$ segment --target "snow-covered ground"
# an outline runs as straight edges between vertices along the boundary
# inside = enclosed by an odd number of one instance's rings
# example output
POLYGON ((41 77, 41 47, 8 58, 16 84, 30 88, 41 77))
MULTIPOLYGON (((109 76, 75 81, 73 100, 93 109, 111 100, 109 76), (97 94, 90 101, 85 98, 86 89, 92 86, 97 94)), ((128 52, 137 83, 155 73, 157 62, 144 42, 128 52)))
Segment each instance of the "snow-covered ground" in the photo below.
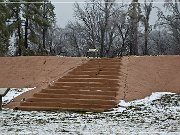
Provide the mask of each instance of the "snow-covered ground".
MULTIPOLYGON (((173 95, 176 93, 166 92, 154 92, 156 93, 151 93, 153 94, 143 99, 133 101, 127 102, 123 101, 125 100, 120 100, 120 102, 118 106, 118 108, 114 108, 113 111, 110 112, 123 112, 127 108, 131 106, 140 106, 138 105, 150 106, 154 100, 161 99, 161 97, 163 97, 165 95, 173 95)), ((155 110, 157 109, 155 108, 154 108, 155 110)))
POLYGON ((160 135, 158 134, 167 135, 180 135, 180 94, 170 93, 152 93, 152 95, 143 99, 130 102, 121 101, 118 108, 114 108, 114 110, 110 112, 100 113, 84 113, 62 112, 38 112, 34 111, 30 112, 5 109, 0 113, 0 133, 5 135, 10 134, 37 134, 44 135, 75 134, 112 134, 126 134, 130 135, 133 134, 142 135, 146 134, 151 135, 160 135))
POLYGON ((23 93, 33 89, 35 88, 24 88, 20 89, 16 88, 11 88, 7 94, 2 98, 2 102, 4 102, 1 104, 5 105, 10 102, 16 97, 23 93))

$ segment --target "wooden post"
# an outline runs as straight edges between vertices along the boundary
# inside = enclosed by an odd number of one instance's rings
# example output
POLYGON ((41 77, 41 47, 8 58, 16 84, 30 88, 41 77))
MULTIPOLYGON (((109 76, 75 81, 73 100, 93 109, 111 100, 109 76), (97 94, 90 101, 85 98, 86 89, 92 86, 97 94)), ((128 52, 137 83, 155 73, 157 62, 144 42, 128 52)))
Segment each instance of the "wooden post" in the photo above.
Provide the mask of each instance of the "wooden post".
POLYGON ((2 109, 2 96, 0 94, 0 112, 2 109))
POLYGON ((10 89, 8 88, 0 88, 0 112, 2 109, 2 97, 5 96, 10 89))

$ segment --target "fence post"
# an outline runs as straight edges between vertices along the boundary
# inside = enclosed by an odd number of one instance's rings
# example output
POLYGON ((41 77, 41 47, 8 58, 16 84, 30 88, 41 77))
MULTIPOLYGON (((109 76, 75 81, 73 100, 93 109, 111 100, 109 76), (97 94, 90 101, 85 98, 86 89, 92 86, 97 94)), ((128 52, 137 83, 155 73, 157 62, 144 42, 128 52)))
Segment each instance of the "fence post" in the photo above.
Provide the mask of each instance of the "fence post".
POLYGON ((0 88, 0 112, 2 109, 2 97, 6 95, 10 89, 11 88, 0 88))
POLYGON ((2 96, 0 94, 0 112, 2 109, 2 96))

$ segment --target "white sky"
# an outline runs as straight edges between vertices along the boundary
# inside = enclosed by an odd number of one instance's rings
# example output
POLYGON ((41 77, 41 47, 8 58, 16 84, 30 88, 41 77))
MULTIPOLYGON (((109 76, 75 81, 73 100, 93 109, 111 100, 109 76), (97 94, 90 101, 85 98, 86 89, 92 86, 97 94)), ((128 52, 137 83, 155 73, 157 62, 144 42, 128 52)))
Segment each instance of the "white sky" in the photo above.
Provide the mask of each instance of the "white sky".
POLYGON ((72 21, 74 20, 73 13, 74 15, 73 6, 75 1, 79 2, 77 1, 82 2, 82 0, 52 0, 50 1, 54 4, 55 8, 55 11, 57 20, 57 24, 61 27, 65 27, 65 25, 69 22, 67 21, 72 21))
MULTIPOLYGON (((54 5, 55 6, 55 10, 57 21, 58 26, 62 27, 63 29, 68 22, 69 21, 73 21, 75 20, 73 16, 74 16, 74 14, 73 7, 75 2, 81 3, 81 4, 86 0, 51 0, 51 1, 54 5)), ((150 23, 153 24, 154 24, 158 17, 157 18, 156 10, 151 13, 150 23)), ((157 7, 162 7, 163 1, 165 0, 156 0, 154 3, 154 5, 159 6, 157 7)), ((116 2, 122 2, 123 0, 116 0, 116 2)), ((131 1, 133 0, 124 0, 125 3, 126 2, 131 1)), ((142 2, 145 0, 140 0, 138 1, 142 2)))

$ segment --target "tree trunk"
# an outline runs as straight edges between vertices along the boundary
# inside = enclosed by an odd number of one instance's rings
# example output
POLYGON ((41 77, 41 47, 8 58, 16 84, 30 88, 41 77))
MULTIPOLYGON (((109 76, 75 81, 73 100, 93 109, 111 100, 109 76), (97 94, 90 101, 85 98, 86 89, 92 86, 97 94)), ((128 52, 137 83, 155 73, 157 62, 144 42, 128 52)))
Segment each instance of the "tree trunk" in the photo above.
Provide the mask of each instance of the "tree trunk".
POLYGON ((101 46, 100 53, 100 57, 103 57, 104 55, 104 42, 105 30, 103 30, 105 29, 101 30, 101 46))
POLYGON ((26 15, 25 28, 25 39, 24 44, 26 50, 28 47, 28 17, 26 15))
POLYGON ((145 23, 145 33, 144 37, 145 43, 145 47, 144 54, 147 55, 148 55, 148 47, 147 49, 148 41, 148 23, 146 18, 145 23))
MULTIPOLYGON (((43 24, 43 38, 42 36, 43 40, 43 48, 45 51, 46 47, 46 27, 44 23, 43 24)), ((46 10, 46 6, 44 2, 43 5, 43 19, 47 18, 46 17, 46 12, 45 14, 46 10)))
POLYGON ((46 38, 45 40, 46 36, 45 37, 46 33, 46 28, 44 26, 43 31, 43 48, 45 51, 46 47, 46 38))
POLYGON ((138 41, 137 39, 138 35, 138 31, 139 15, 139 9, 138 0, 133 0, 132 3, 132 9, 128 12, 130 12, 130 24, 131 28, 130 41, 131 42, 130 45, 130 55, 138 55, 138 41))
POLYGON ((18 55, 21 56, 22 54, 21 41, 22 43, 21 30, 21 20, 19 16, 19 11, 20 13, 19 8, 20 7, 17 7, 16 16, 16 17, 18 24, 18 30, 17 28, 18 32, 18 55))
POLYGON ((136 19, 135 26, 134 39, 134 54, 132 55, 138 55, 138 25, 137 27, 138 23, 136 19))

